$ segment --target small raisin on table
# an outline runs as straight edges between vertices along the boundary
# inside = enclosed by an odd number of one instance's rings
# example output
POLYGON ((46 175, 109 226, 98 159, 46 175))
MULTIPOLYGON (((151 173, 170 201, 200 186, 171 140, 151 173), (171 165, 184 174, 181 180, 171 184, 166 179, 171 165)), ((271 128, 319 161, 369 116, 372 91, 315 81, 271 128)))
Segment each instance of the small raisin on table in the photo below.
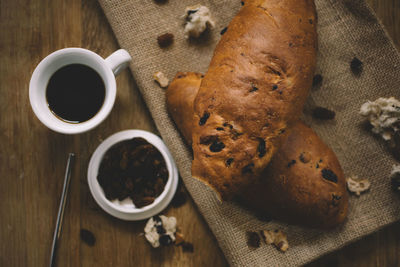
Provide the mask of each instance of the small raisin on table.
POLYGON ((90 246, 94 246, 96 241, 96 239, 94 235, 91 231, 82 228, 80 231, 80 237, 83 242, 90 246))

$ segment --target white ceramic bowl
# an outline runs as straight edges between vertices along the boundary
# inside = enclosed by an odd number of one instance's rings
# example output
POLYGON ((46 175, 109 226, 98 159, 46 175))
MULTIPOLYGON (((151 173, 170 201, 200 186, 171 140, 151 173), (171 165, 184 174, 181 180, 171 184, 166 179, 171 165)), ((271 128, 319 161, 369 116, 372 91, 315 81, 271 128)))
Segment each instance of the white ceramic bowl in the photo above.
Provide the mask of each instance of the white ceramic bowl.
POLYGON ((88 168, 88 182, 91 193, 95 200, 102 209, 111 215, 124 220, 129 220, 133 221, 146 219, 159 213, 164 209, 165 209, 172 199, 176 191, 178 183, 178 171, 172 156, 163 141, 157 136, 149 132, 141 130, 126 130, 114 134, 109 137, 100 144, 91 157, 88 168), (111 201, 106 198, 104 192, 97 179, 99 167, 104 155, 113 145, 122 141, 131 139, 136 137, 142 137, 158 149, 164 158, 169 174, 168 179, 163 192, 155 200, 152 204, 141 208, 136 208, 129 198, 122 201, 111 201))

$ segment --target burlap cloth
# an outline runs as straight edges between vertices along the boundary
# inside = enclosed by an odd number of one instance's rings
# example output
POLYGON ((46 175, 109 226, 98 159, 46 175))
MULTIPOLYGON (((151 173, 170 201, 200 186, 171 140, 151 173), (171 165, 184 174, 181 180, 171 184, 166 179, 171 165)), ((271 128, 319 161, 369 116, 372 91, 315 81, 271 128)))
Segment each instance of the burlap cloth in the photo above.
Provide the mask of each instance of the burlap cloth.
POLYGON ((217 239, 227 259, 232 266, 292 266, 306 263, 326 253, 339 248, 400 218, 400 197, 391 191, 388 177, 392 166, 395 162, 382 141, 367 130, 363 118, 358 114, 361 104, 368 100, 374 100, 381 96, 385 97, 394 96, 400 99, 400 59, 399 54, 372 12, 362 0, 315 0, 318 13, 319 50, 317 72, 323 75, 323 84, 321 88, 312 91, 307 106, 320 105, 336 111, 336 119, 331 122, 317 122, 309 117, 306 111, 305 119, 326 143, 330 145, 336 153, 347 176, 354 175, 370 179, 372 184, 370 192, 358 197, 351 197, 348 221, 341 228, 328 232, 306 229, 276 222, 265 223, 258 220, 248 211, 232 203, 219 203, 213 192, 191 177, 191 155, 167 113, 165 102, 165 92, 153 80, 152 76, 155 71, 163 71, 171 80, 177 71, 206 71, 215 46, 220 37, 220 32, 229 22, 241 7, 240 0, 170 0, 164 4, 158 4, 153 0, 99 0, 117 38, 121 47, 129 51, 133 59, 130 68, 133 75, 162 137, 174 156, 186 186, 217 239), (186 7, 200 2, 209 7, 216 22, 216 26, 203 41, 186 41, 183 34, 183 21, 181 17, 186 7), (246 243, 246 230, 274 229, 278 227, 283 228, 287 233, 291 248, 285 253, 279 252, 271 246, 264 245, 256 249, 249 248, 246 243), (157 44, 156 37, 165 32, 174 33, 175 43, 167 49, 160 49, 157 44), (364 63, 363 74, 357 78, 350 72, 349 63, 356 55, 364 63))

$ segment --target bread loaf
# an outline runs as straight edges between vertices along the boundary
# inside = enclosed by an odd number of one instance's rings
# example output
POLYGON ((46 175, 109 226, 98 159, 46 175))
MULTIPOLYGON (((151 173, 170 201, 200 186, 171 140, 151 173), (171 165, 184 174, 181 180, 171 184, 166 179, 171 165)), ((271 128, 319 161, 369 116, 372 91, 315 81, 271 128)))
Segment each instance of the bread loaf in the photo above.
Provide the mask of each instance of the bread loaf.
POLYGON ((248 207, 256 212, 291 223, 320 228, 331 228, 343 222, 347 215, 348 203, 348 196, 345 178, 337 157, 334 153, 316 134, 312 129, 299 120, 289 130, 289 136, 281 148, 272 159, 265 171, 261 174, 259 183, 248 187, 240 193, 243 201, 248 207))
MULTIPOLYGON (((316 135, 314 131, 298 120, 288 131, 289 136, 281 148, 275 155, 269 165, 260 176, 259 181, 238 193, 242 202, 255 212, 277 219, 285 220, 291 223, 312 227, 327 228, 333 227, 343 222, 346 217, 348 204, 348 194, 346 190, 343 172, 333 151, 316 135)), ((194 122, 191 115, 193 111, 193 102, 200 86, 201 74, 187 72, 189 73, 178 73, 166 91, 168 110, 178 128, 183 134, 189 145, 190 145, 194 122)))
POLYGON ((229 25, 216 48, 208 70, 202 82, 194 103, 194 128, 192 139, 194 158, 192 165, 192 175, 212 187, 222 199, 228 199, 249 184, 254 183, 285 139, 287 129, 300 115, 310 87, 315 66, 317 40, 315 7, 312 0, 247 0, 242 8, 229 25))
POLYGON ((193 121, 193 103, 196 96, 198 92, 203 75, 199 73, 191 72, 178 72, 173 80, 168 87, 166 91, 167 110, 172 117, 182 135, 191 148, 192 133, 194 124, 193 121))

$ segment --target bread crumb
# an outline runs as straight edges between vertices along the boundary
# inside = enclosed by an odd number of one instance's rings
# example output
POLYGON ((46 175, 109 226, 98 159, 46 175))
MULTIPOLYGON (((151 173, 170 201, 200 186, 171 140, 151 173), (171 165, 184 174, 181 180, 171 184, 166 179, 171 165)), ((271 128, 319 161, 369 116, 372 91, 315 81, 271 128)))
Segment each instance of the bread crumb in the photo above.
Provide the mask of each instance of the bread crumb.
POLYGON ((272 244, 279 250, 283 252, 287 251, 289 247, 289 244, 287 240, 287 236, 282 230, 278 229, 274 231, 269 230, 265 230, 261 231, 261 235, 263 238, 265 243, 268 244, 272 244))
POLYGON ((206 27, 213 28, 215 24, 211 17, 209 9, 205 6, 200 5, 191 6, 186 8, 184 17, 186 21, 184 32, 185 38, 193 37, 197 38, 208 28, 206 27))
POLYGON ((166 246, 171 244, 175 242, 175 238, 176 228, 177 222, 175 217, 167 217, 163 215, 158 216, 154 216, 149 219, 144 229, 145 237, 150 244, 155 248, 159 247, 161 245, 166 246))
POLYGON ((346 181, 348 190, 358 196, 360 196, 360 194, 368 190, 369 190, 370 186, 371 185, 369 180, 367 179, 360 179, 356 176, 352 176, 346 179, 346 181))
POLYGON ((370 123, 373 127, 372 132, 376 134, 381 135, 382 138, 387 141, 391 140, 396 132, 400 131, 400 101, 393 97, 388 98, 379 98, 374 101, 368 101, 362 105, 360 110, 360 114, 368 119, 370 123))
POLYGON ((168 79, 165 75, 165 74, 159 71, 153 74, 153 76, 154 80, 157 81, 162 88, 166 88, 169 84, 169 80, 168 79))

